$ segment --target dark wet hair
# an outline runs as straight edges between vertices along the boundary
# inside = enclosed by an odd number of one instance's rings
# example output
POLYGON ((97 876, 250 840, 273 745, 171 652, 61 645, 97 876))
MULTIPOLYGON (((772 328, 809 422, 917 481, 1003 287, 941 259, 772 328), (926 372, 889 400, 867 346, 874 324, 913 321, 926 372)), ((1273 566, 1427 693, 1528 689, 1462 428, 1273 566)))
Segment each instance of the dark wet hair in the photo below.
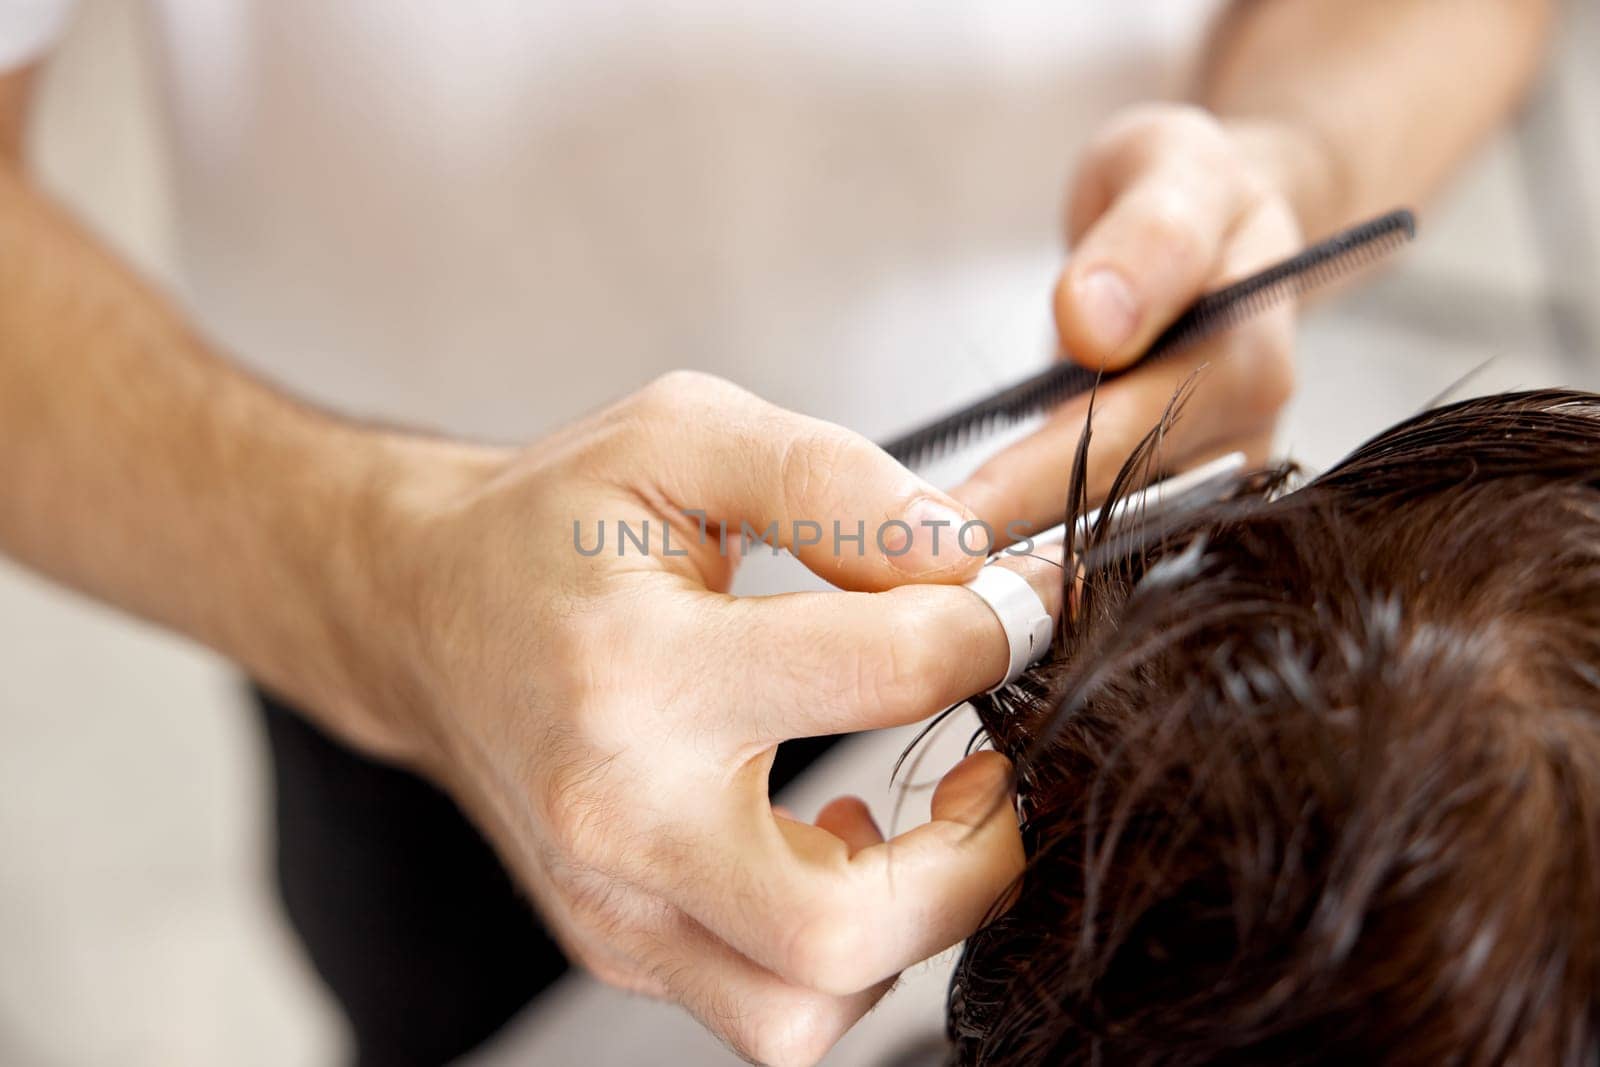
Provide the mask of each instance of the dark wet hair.
MULTIPOLYGON (((1291 471, 1257 473, 1197 510, 1096 527, 1073 547, 1078 565, 1053 655, 1007 690, 977 702, 988 741, 1015 761, 1028 864, 1011 907, 969 941, 952 980, 947 1021, 960 1063, 1009 1065, 1600 1064, 1600 396, 1546 390, 1475 399, 1423 413, 1373 439, 1327 473, 1290 492, 1291 471)), ((1117 494, 1146 481, 1160 452, 1155 433, 1125 467, 1117 494)), ((1073 479, 1074 515, 1084 511, 1082 450, 1073 479)))

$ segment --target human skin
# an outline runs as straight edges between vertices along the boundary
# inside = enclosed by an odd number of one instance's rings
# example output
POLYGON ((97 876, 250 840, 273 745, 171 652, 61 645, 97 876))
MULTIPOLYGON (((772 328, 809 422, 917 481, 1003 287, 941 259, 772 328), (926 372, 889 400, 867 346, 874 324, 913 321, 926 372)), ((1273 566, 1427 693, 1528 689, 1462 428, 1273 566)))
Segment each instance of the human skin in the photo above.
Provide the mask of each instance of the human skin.
MULTIPOLYGON (((1066 220, 1071 253, 1055 292, 1054 307, 1064 356, 1091 367, 1124 368, 1198 296, 1300 250, 1304 243, 1398 206, 1422 206, 1482 140, 1510 115, 1537 71, 1553 11, 1547 0, 1241 0, 1228 8, 1213 30, 1192 104, 1151 104, 1113 117, 1091 142, 1068 189, 1066 220)), ((1193 397, 1163 449, 1164 462, 1182 467, 1237 449, 1259 462, 1267 457, 1277 414, 1293 387, 1293 309, 1285 306, 1101 390, 1095 402, 1090 495, 1104 493, 1117 467, 1181 385, 1193 377, 1193 397)), ((1066 504, 1062 460, 1078 442, 1089 400, 1083 397, 1060 407, 1042 429, 995 457, 953 493, 985 518, 1060 515, 1066 504)))
MULTIPOLYGON (((927 517, 921 503, 1004 523, 1056 515, 1084 411, 1075 404, 946 497, 846 430, 779 410, 716 378, 676 374, 525 449, 487 447, 365 425, 301 404, 246 374, 28 181, 19 147, 29 75, 0 78, 0 550, 70 586, 214 647, 363 751, 412 767, 444 786, 489 835, 568 951, 607 982, 676 999, 745 1056, 768 1063, 814 1062, 871 1005, 900 969, 966 936, 1023 862, 1000 756, 974 755, 943 780, 930 822, 885 844, 860 801, 842 797, 808 825, 771 809, 765 771, 780 739, 912 722, 995 682, 1004 670, 1005 644, 989 609, 958 585, 977 565, 966 555, 888 557, 795 546, 802 560, 844 591, 752 600, 726 596, 732 563, 699 543, 687 507, 729 524, 927 517), (648 519, 690 554, 584 558, 572 548, 572 523, 648 519)), ((1201 99, 1212 110, 1152 109, 1115 119, 1087 156, 1070 196, 1074 249, 1055 302, 1065 349, 1078 359, 1121 366, 1196 293, 1372 209, 1421 199, 1509 109, 1534 67, 1546 11, 1542 3, 1285 0, 1238 5, 1216 34, 1201 99), (1089 279, 1109 267, 1129 293, 1089 279)), ((1167 455, 1195 460, 1243 443, 1259 456, 1290 383, 1290 317, 1268 316, 1185 358, 1132 374, 1099 394, 1094 454, 1099 485, 1197 365, 1210 364, 1167 455)))

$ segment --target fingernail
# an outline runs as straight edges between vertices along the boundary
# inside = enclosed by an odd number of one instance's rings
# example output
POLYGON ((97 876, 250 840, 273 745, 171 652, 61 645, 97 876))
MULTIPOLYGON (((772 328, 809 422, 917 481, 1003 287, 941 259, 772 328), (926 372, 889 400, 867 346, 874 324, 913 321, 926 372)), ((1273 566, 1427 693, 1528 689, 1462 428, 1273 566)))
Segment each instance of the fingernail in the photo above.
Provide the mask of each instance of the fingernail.
POLYGON ((925 497, 916 499, 898 520, 885 523, 881 538, 881 547, 892 566, 906 573, 919 573, 947 569, 965 561, 969 557, 963 550, 960 540, 961 527, 972 518, 936 499, 925 497))
POLYGON ((1132 288, 1120 273, 1108 268, 1100 268, 1089 274, 1077 286, 1079 308, 1088 331, 1103 354, 1110 355, 1119 352, 1132 338, 1139 324, 1139 310, 1132 288))

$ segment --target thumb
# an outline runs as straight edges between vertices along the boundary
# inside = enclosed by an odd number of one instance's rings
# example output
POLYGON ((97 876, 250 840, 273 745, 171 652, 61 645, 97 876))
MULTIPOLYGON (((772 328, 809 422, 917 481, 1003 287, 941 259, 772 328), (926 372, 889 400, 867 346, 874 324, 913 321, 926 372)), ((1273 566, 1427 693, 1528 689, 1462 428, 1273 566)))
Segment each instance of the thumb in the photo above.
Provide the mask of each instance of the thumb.
POLYGON ((1227 234, 1237 218, 1241 204, 1226 183, 1210 176, 1175 172, 1169 169, 1149 174, 1123 192, 1081 240, 1057 288, 1055 308, 1058 328, 1065 350, 1086 366, 1119 369, 1136 360, 1183 309, 1204 291, 1205 282, 1217 272, 1227 234))
POLYGON ((836 425, 784 410, 716 377, 679 371, 648 388, 645 402, 671 434, 677 459, 657 477, 656 490, 685 512, 697 511, 731 543, 742 534, 790 551, 815 573, 843 589, 877 591, 912 582, 959 582, 975 574, 995 539, 971 511, 915 475, 867 439, 836 425), (695 427, 684 442, 684 427, 695 427))

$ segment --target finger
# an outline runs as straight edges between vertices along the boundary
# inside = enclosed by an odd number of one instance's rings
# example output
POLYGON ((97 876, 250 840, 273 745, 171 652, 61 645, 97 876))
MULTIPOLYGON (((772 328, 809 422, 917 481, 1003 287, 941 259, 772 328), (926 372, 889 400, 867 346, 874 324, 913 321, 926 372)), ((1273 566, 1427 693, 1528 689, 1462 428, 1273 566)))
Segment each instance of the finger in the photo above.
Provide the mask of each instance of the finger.
MULTIPOLYGON (((1214 352, 1209 348, 1190 355, 1163 362, 1103 386, 1094 400, 1094 419, 1088 454, 1087 494, 1091 503, 1101 502, 1126 459, 1156 424, 1175 395, 1199 371, 1195 396, 1161 442, 1159 463, 1178 469, 1204 438, 1209 420, 1198 416, 1201 390, 1209 387, 1209 378, 1221 372, 1206 361, 1214 352)), ((1089 412, 1089 397, 1081 397, 1060 408, 1042 427, 984 463, 954 494, 999 528, 1041 530, 1061 521, 1065 513, 1072 466, 1089 412)))
MULTIPOLYGON (((1159 422, 1167 407, 1192 376, 1196 382, 1193 396, 1163 437, 1152 470, 1180 471, 1194 465, 1196 456, 1237 431, 1264 425, 1271 416, 1247 416, 1242 411, 1221 406, 1244 385, 1239 368, 1230 368, 1218 352, 1226 346, 1210 345, 1189 357, 1168 361, 1105 386, 1096 400, 1088 458, 1087 496, 1092 504, 1103 500, 1119 471, 1141 441, 1159 422)), ((997 528, 1016 527, 1018 522, 1033 531, 1058 523, 1066 510, 1071 467, 1089 410, 1085 398, 1064 407, 1035 432, 983 464, 955 494, 981 515, 989 516, 997 528)))
POLYGON ((1117 197, 1076 248, 1057 288, 1055 310, 1062 345, 1070 357, 1089 367, 1119 369, 1136 359, 1165 327, 1204 291, 1207 281, 1216 275, 1224 240, 1244 207, 1236 183, 1201 169, 1160 169, 1145 175, 1117 197))
POLYGON ((814 572, 841 588, 879 591, 912 581, 958 582, 973 573, 982 561, 952 548, 957 530, 974 518, 952 499, 906 469, 870 441, 839 426, 786 411, 712 376, 678 372, 651 385, 629 411, 661 441, 674 442, 676 454, 641 476, 636 452, 621 456, 617 477, 627 481, 648 480, 646 491, 679 517, 691 512, 709 528, 696 549, 722 548, 718 533, 737 539, 741 533, 791 551, 814 572))
POLYGON ((893 986, 892 978, 861 991, 838 997, 792 984, 743 957, 688 916, 680 914, 678 920, 641 952, 650 973, 661 983, 669 997, 689 1010, 706 1028, 748 1060, 762 1064, 814 1064, 893 986))
MULTIPOLYGON (((1101 387, 1093 401, 1094 423, 1090 444, 1088 489, 1091 500, 1101 499, 1132 449, 1156 425, 1180 388, 1193 379, 1195 391, 1161 443, 1160 466, 1173 472, 1193 465, 1197 455, 1217 453, 1219 444, 1239 438, 1266 438, 1293 389, 1293 310, 1287 306, 1267 312, 1239 328, 1188 351, 1135 370, 1101 387)), ((998 531, 1021 519, 1036 529, 1059 521, 1064 511, 1070 471, 1091 402, 1086 395, 1065 404, 1036 432, 993 457, 952 493, 998 531)), ((1242 219, 1221 262, 1221 283, 1246 275, 1277 258, 1299 241, 1294 221, 1285 211, 1268 206, 1242 219)))
POLYGON ((737 951, 795 985, 840 995, 868 988, 970 936, 1022 871, 1025 857, 1010 795, 1011 767, 999 753, 981 752, 967 758, 947 775, 934 794, 931 821, 893 839, 854 852, 836 835, 804 824, 747 821, 707 843, 698 859, 726 886, 716 900, 674 900, 737 951))
MULTIPOLYGON (((881 728, 918 721, 993 686, 1006 674, 1010 650, 1004 629, 990 607, 973 591, 960 587, 915 584, 881 593, 801 593, 755 598, 714 598, 703 607, 695 621, 671 631, 672 658, 728 673, 730 661, 737 663, 737 679, 725 686, 734 701, 724 734, 730 744, 752 750, 793 738, 881 728)), ((1061 571, 1038 559, 1018 558, 1003 563, 1026 577, 1052 614, 1060 611, 1061 571)))
POLYGON ((865 802, 854 796, 839 797, 827 805, 818 814, 815 825, 819 828, 831 833, 845 843, 851 855, 869 847, 882 843, 885 839, 865 802))

